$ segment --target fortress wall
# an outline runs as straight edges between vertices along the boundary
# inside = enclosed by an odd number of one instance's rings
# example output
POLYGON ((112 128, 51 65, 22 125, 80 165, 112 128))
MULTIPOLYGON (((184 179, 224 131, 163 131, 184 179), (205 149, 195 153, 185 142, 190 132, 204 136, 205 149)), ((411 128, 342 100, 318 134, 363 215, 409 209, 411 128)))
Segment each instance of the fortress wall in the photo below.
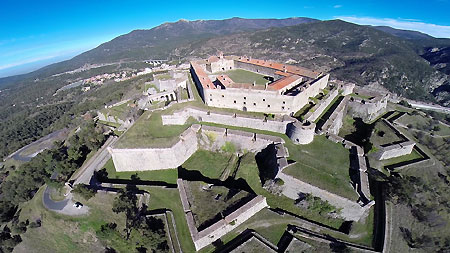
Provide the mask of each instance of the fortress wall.
POLYGON ((287 124, 295 120, 280 121, 276 120, 264 120, 264 118, 251 117, 247 117, 242 115, 236 115, 231 113, 215 112, 210 112, 194 108, 186 108, 182 110, 175 112, 171 115, 162 115, 162 121, 163 125, 180 125, 184 124, 189 117, 193 117, 199 121, 228 125, 240 127, 251 128, 281 133, 285 134, 287 124))
POLYGON ((369 122, 375 119, 386 111, 388 96, 380 96, 368 101, 356 98, 352 98, 349 102, 349 110, 350 114, 354 117, 360 117, 365 122, 369 122))
POLYGON ((265 197, 261 196, 258 196, 253 199, 232 213, 216 223, 204 230, 199 232, 194 243, 195 247, 197 251, 206 246, 213 243, 215 241, 231 231, 263 209, 268 206, 265 197))
POLYGON ((198 91, 201 98, 205 101, 204 90, 196 73, 192 66, 190 68, 190 72, 193 80, 196 86, 198 91))
POLYGON ((124 121, 116 117, 106 114, 103 113, 99 111, 97 111, 97 115, 99 120, 109 122, 121 124, 124 124, 124 121))
POLYGON ((336 89, 331 90, 325 97, 308 112, 305 116, 306 121, 315 122, 328 106, 338 95, 339 93, 338 89, 334 88, 336 89))
POLYGON ((401 143, 384 147, 379 152, 379 159, 382 160, 388 159, 405 155, 411 154, 412 151, 415 145, 415 143, 411 141, 407 141, 401 143))
POLYGON ((205 90, 205 101, 208 106, 224 108, 228 108, 240 110, 244 110, 244 106, 247 111, 271 113, 288 113, 292 111, 292 104, 294 97, 292 96, 286 96, 279 94, 275 91, 248 89, 228 88, 226 89, 211 89, 205 90))
POLYGON ((309 103, 309 97, 314 97, 320 93, 322 89, 324 89, 328 84, 329 74, 320 77, 308 85, 302 92, 297 95, 293 97, 292 112, 296 112, 302 108, 307 104, 309 103))
POLYGON ((163 148, 119 149, 109 148, 108 150, 112 156, 115 167, 117 171, 137 171, 158 170, 176 168, 182 164, 198 149, 198 145, 196 133, 190 128, 184 132, 184 136, 173 146, 169 148, 163 148))
POLYGON ((328 119, 327 120, 322 127, 323 131, 329 134, 333 134, 338 135, 339 131, 343 124, 343 119, 346 113, 347 103, 349 98, 346 96, 335 109, 328 119))

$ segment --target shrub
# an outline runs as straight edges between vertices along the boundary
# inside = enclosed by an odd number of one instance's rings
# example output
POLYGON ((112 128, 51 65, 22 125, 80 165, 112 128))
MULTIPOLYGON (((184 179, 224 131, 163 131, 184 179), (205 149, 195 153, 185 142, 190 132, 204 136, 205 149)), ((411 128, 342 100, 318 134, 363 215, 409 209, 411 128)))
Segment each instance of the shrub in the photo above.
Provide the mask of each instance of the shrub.
POLYGON ((227 153, 234 153, 236 150, 236 148, 232 142, 227 141, 221 148, 221 150, 227 153))

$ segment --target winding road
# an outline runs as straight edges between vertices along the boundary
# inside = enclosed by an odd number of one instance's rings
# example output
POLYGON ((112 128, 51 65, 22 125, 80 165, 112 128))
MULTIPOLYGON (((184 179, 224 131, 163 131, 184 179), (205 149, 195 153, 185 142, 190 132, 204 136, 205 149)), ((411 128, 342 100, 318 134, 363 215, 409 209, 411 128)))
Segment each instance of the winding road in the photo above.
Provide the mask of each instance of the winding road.
MULTIPOLYGON (((75 172, 71 178, 74 182, 73 185, 80 184, 91 184, 91 180, 94 172, 104 166, 111 157, 107 149, 107 148, 113 144, 117 141, 118 137, 111 136, 99 150, 76 172, 75 172)), ((74 203, 72 200, 72 195, 73 194, 69 193, 64 200, 59 201, 55 201, 50 198, 51 190, 48 186, 44 192, 42 200, 45 207, 50 210, 67 215, 82 215, 88 213, 89 208, 86 206, 84 206, 80 209, 73 207, 74 203)))

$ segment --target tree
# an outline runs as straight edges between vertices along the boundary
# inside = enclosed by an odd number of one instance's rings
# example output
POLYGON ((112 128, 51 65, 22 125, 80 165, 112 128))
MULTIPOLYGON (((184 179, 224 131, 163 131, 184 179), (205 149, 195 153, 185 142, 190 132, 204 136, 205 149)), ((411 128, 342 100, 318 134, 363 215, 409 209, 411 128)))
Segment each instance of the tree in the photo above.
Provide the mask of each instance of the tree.
POLYGON ((83 184, 78 184, 76 185, 75 185, 71 192, 74 193, 78 194, 87 201, 88 200, 95 196, 96 192, 96 190, 89 187, 89 185, 83 184))
POLYGON ((118 196, 114 199, 113 206, 112 210, 116 213, 125 213, 126 217, 126 225, 125 229, 126 235, 126 240, 129 240, 131 232, 133 228, 138 228, 141 220, 140 211, 137 205, 137 198, 136 194, 138 189, 133 185, 127 185, 126 189, 119 189, 118 196))

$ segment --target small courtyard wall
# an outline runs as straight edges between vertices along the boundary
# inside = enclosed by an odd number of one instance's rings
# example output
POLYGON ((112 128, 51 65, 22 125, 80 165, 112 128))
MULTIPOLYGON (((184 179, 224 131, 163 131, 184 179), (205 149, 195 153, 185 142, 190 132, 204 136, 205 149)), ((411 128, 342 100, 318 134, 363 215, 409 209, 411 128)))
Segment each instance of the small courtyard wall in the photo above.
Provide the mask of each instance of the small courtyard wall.
POLYGON ((199 121, 241 127, 257 129, 281 133, 286 133, 286 127, 288 123, 295 122, 295 119, 286 116, 283 120, 274 120, 266 119, 262 117, 253 117, 242 115, 237 115, 233 113, 219 112, 213 112, 196 108, 187 107, 181 110, 175 112, 171 115, 162 115, 162 125, 181 125, 185 123, 189 117, 192 117, 199 121))
POLYGON ((235 61, 234 64, 235 68, 243 69, 249 71, 260 74, 269 76, 274 77, 276 76, 275 71, 276 73, 276 70, 272 68, 261 66, 256 65, 239 61, 235 61))

